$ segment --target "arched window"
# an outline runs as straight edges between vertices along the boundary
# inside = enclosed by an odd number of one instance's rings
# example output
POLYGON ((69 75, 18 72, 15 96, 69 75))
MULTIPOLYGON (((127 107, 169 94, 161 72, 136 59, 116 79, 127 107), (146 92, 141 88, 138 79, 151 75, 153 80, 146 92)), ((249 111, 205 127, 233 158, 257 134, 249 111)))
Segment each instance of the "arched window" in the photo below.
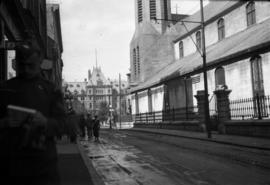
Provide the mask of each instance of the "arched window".
POLYGON ((179 57, 182 58, 184 57, 184 47, 183 49, 184 45, 183 47, 183 41, 180 41, 179 44, 179 57))
POLYGON ((196 33, 196 39, 197 49, 201 49, 201 32, 199 31, 197 32, 196 33))
POLYGON ((253 92, 254 95, 264 95, 264 88, 263 77, 262 64, 262 60, 260 56, 255 56, 250 59, 251 65, 252 82, 253 92))
POLYGON ((224 87, 225 84, 226 86, 225 77, 225 71, 223 67, 218 67, 215 71, 215 82, 216 88, 220 88, 224 87))
POLYGON ((136 56, 137 58, 136 54, 136 50, 134 47, 133 52, 133 63, 134 75, 136 78, 137 74, 137 65, 136 56))
POLYGON ((156 0, 150 0, 150 5, 149 3, 150 11, 150 19, 153 20, 151 19, 156 19, 156 0))
POLYGON ((218 26, 218 40, 221 40, 225 38, 225 32, 224 19, 222 18, 220 19, 219 20, 217 24, 218 26))
POLYGON ((139 48, 137 45, 137 70, 138 76, 140 73, 140 55, 139 48))
POLYGON ((143 21, 143 13, 142 0, 138 0, 137 4, 138 3, 137 5, 138 7, 138 21, 139 23, 143 21))
POLYGON ((256 23, 256 18, 255 7, 255 3, 252 1, 248 3, 246 7, 247 24, 247 26, 248 26, 252 25, 256 23))

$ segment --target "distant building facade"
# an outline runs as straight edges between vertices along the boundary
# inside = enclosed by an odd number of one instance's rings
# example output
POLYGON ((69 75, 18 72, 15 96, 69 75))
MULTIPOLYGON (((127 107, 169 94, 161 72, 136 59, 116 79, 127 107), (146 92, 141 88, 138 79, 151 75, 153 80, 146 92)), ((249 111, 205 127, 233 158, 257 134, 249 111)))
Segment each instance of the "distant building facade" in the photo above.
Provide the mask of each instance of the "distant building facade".
POLYGON ((100 67, 93 67, 93 71, 89 70, 88 73, 88 79, 84 79, 86 80, 82 82, 65 82, 64 86, 67 86, 67 90, 73 95, 73 98, 75 98, 81 102, 84 106, 86 111, 94 115, 95 113, 96 115, 99 110, 100 105, 102 102, 106 102, 107 106, 111 105, 112 103, 112 87, 111 82, 107 79, 106 78, 102 71, 100 67))

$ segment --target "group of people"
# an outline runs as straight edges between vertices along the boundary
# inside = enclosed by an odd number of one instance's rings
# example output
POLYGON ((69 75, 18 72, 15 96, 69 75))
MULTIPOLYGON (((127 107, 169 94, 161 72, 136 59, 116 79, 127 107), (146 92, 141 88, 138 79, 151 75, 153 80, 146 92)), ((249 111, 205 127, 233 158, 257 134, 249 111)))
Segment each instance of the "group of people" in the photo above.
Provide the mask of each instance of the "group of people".
POLYGON ((100 121, 98 119, 97 115, 94 116, 94 119, 92 119, 91 114, 87 114, 86 119, 85 116, 82 114, 80 118, 79 124, 80 132, 80 136, 83 138, 85 138, 86 134, 86 130, 87 130, 87 134, 89 141, 94 135, 94 141, 99 141, 99 135, 100 125, 100 121))

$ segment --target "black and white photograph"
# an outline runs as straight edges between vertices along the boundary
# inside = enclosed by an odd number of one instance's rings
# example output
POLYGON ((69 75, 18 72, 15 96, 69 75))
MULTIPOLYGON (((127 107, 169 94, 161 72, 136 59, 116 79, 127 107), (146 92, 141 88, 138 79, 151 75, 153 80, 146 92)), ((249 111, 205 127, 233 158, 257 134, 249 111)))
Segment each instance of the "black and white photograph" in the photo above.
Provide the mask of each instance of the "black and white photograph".
POLYGON ((0 185, 270 185, 270 0, 0 0, 0 185))

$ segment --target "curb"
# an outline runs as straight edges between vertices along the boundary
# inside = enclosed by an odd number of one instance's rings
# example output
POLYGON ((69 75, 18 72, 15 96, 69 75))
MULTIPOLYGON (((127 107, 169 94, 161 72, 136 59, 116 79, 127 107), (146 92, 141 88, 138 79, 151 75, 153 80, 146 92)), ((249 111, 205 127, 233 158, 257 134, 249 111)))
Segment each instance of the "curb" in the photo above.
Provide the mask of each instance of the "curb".
POLYGON ((101 178, 94 167, 89 159, 86 154, 83 147, 80 143, 81 142, 77 141, 77 146, 85 164, 87 168, 92 180, 92 184, 95 185, 105 185, 105 184, 101 179, 101 178))
POLYGON ((241 144, 225 141, 215 140, 217 139, 211 139, 195 137, 179 135, 171 133, 166 133, 158 132, 147 130, 138 130, 126 129, 125 131, 139 132, 143 132, 157 134, 165 135, 170 136, 185 138, 190 139, 205 141, 210 142, 218 143, 222 144, 235 146, 247 148, 253 149, 262 150, 270 151, 270 148, 262 147, 258 146, 254 146, 241 144))

